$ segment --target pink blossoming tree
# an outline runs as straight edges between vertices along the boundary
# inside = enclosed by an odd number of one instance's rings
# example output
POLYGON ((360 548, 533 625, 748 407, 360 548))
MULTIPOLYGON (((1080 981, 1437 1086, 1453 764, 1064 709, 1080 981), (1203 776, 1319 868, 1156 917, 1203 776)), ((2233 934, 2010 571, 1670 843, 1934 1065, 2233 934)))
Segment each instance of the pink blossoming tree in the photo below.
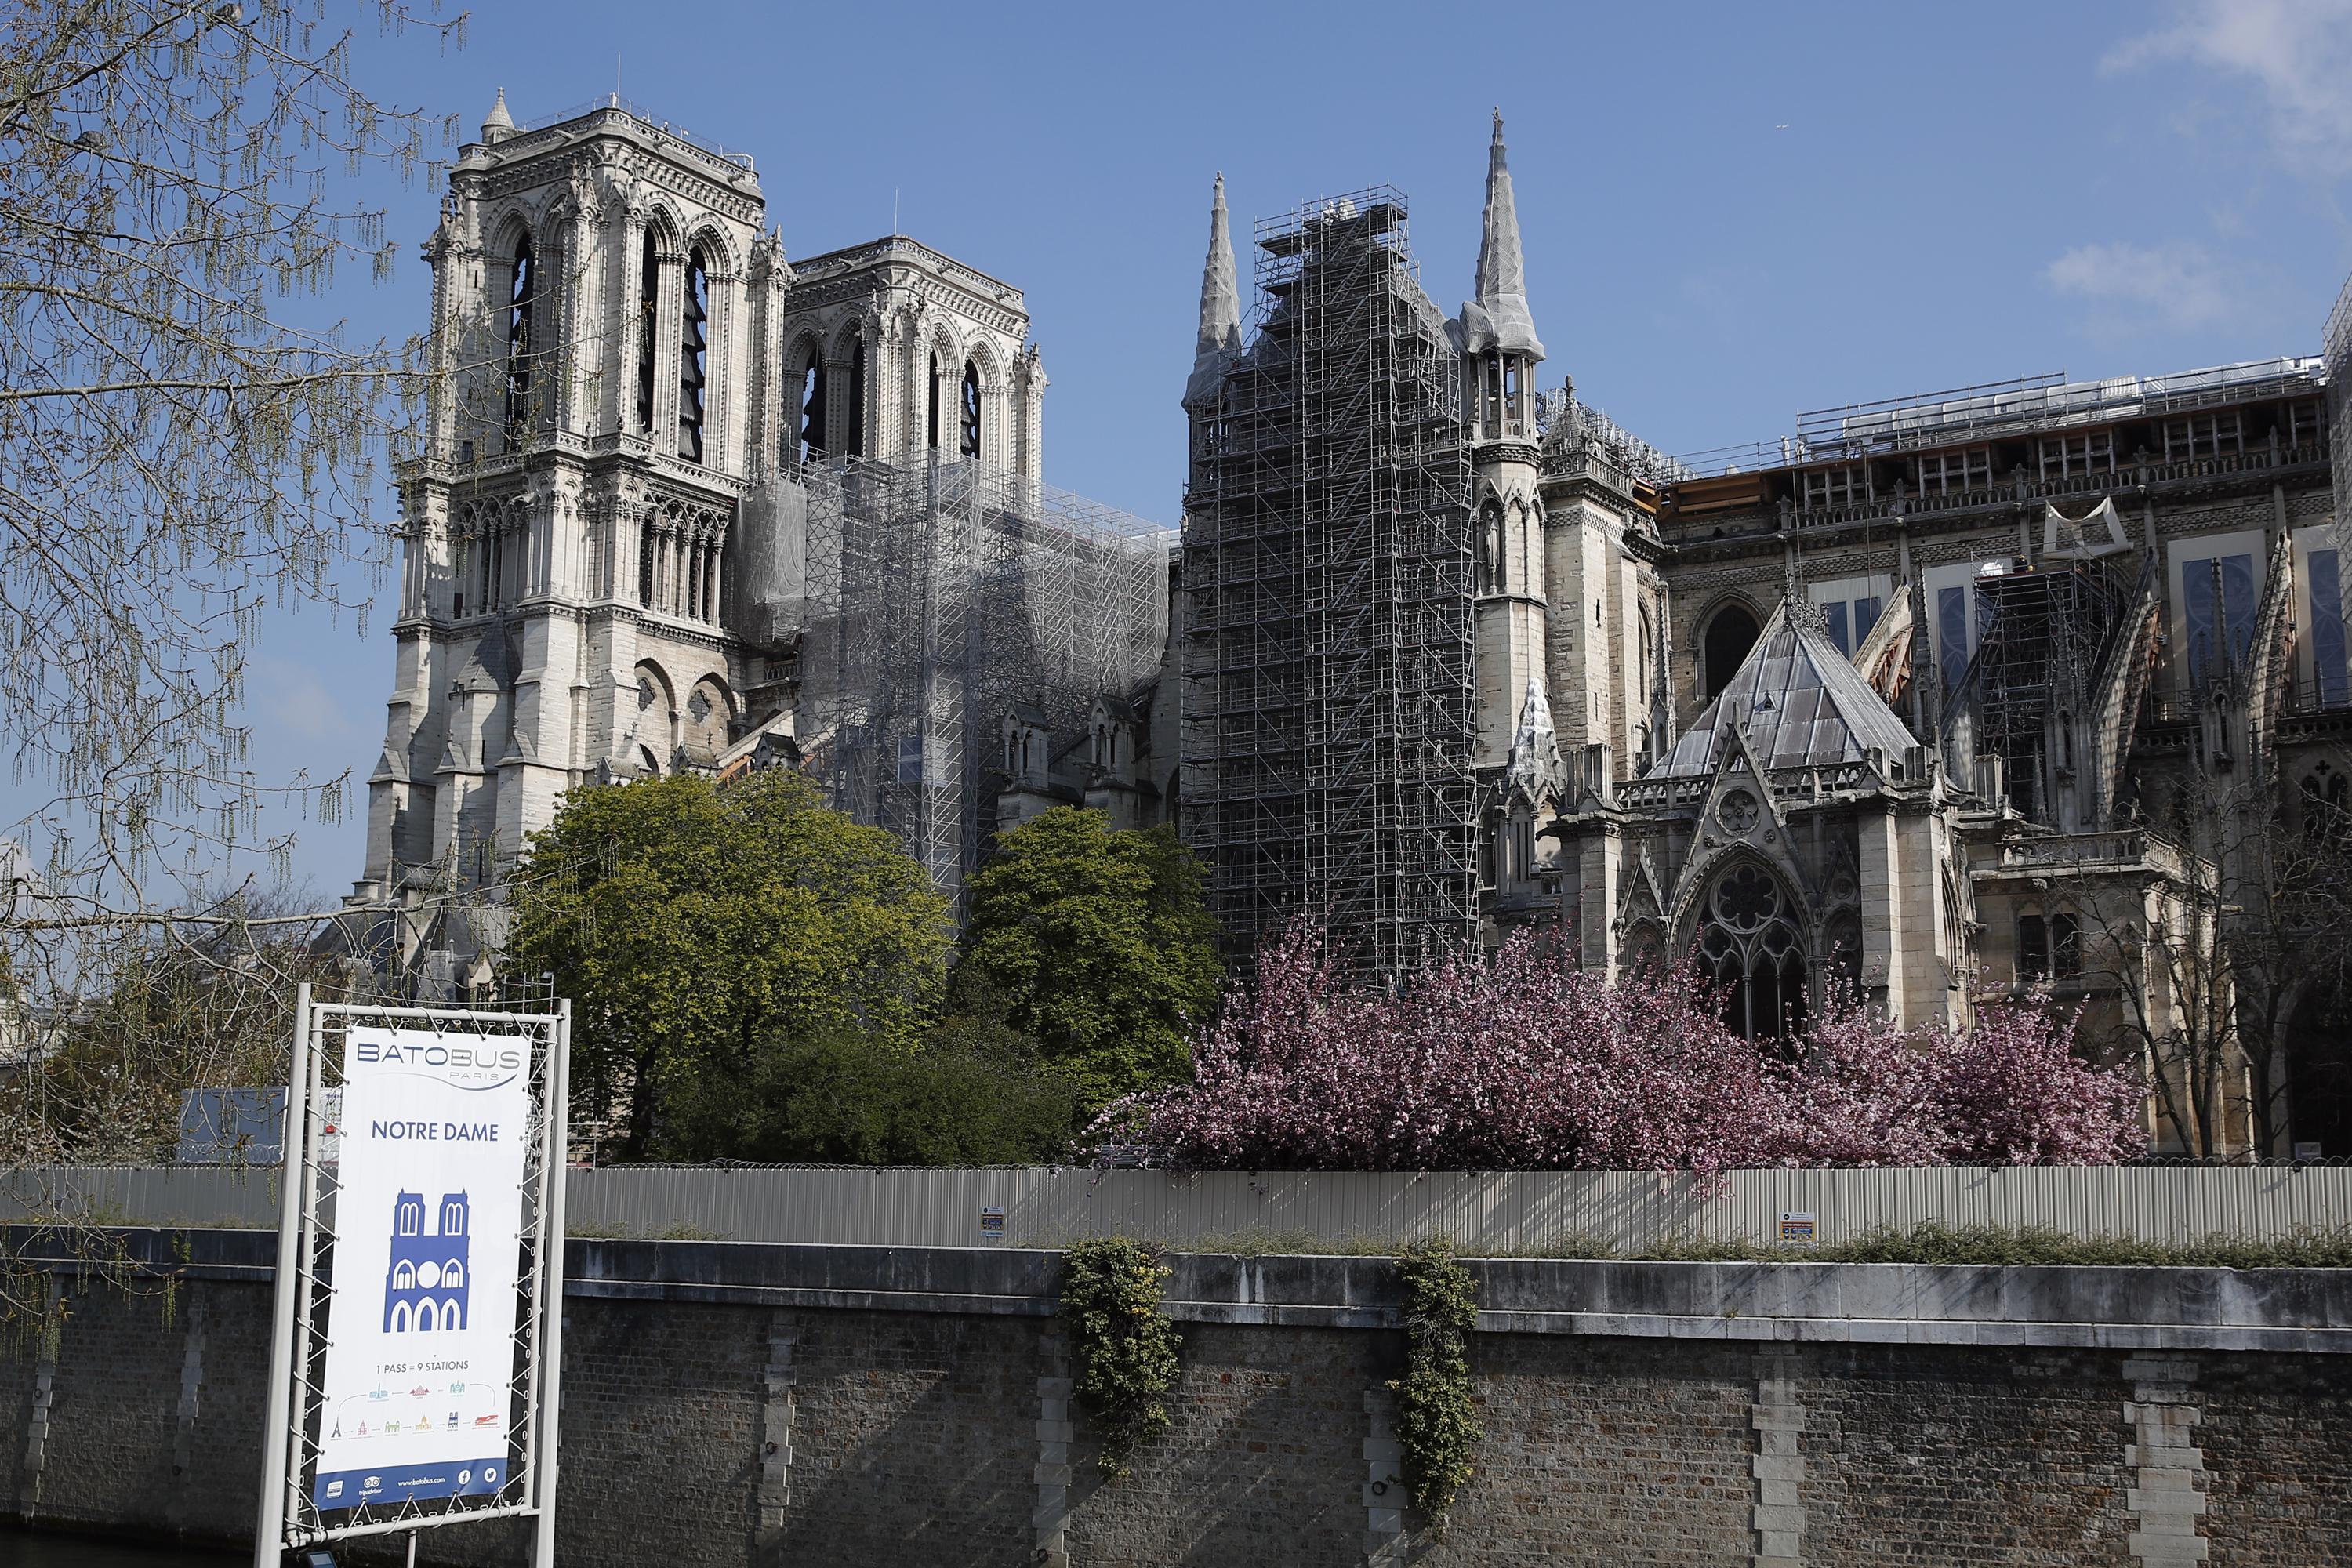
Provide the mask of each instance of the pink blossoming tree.
POLYGON ((1321 932, 1299 926, 1262 952, 1251 983, 1231 993, 1220 1017, 1194 1039, 1192 1081, 1115 1103, 1091 1130, 1099 1147, 1142 1142, 1159 1161, 1187 1169, 1675 1169, 1711 1174, 1742 1166, 2112 1163, 2143 1148, 2141 1085, 2129 1068, 2093 1067, 2073 1053, 2074 1021, 2044 1006, 1989 1009, 1973 1029, 1899 1028, 1849 1000, 1834 1004, 1789 1046, 1751 1044, 1727 1028, 1706 984, 1688 973, 1607 984, 1522 938, 1492 957, 1463 956, 1392 992, 1349 976, 1321 932))

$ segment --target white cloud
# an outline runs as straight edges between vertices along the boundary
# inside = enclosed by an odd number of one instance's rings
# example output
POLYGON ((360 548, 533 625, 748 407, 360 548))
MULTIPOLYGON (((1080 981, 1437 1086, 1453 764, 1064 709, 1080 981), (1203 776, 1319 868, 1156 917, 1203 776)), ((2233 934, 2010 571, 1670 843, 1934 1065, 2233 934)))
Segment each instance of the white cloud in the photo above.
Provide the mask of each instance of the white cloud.
POLYGON ((2248 80, 2261 100, 2272 140, 2283 159, 2301 172, 2326 175, 2352 173, 2352 0, 2183 0, 2170 26, 2117 46, 2102 62, 2104 70, 2126 71, 2166 60, 2183 61, 2248 80))
POLYGON ((2083 245, 2064 252, 2044 268, 2043 280, 2059 292, 2080 297, 2089 305, 2091 325, 2105 335, 2148 330, 2190 331, 2221 323, 2235 314, 2245 297, 2242 278, 2203 247, 2188 241, 2147 246, 2120 243, 2083 245))

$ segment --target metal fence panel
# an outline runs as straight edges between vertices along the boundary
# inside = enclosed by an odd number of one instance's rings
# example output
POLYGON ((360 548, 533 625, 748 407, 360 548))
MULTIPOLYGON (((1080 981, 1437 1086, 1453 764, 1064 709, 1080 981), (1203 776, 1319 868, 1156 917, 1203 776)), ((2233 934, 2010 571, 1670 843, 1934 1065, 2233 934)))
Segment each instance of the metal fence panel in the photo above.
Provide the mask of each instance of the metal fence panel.
MULTIPOLYGON (((1923 1223, 2049 1228, 2074 1236, 2179 1244, 2218 1236, 2256 1241, 2352 1226, 2352 1165, 2233 1167, 2160 1166, 1768 1170, 1731 1173, 1720 1184, 1651 1173, 1212 1173, 1191 1176, 1129 1169, 623 1168, 571 1172, 568 1204, 572 1235, 898 1246, 1050 1246, 1093 1235, 1127 1235, 1181 1246, 1385 1247, 1442 1233, 1470 1252, 1538 1252, 1586 1245, 1633 1251, 1665 1238, 1758 1243, 1776 1240, 1782 1214, 1810 1215, 1823 1244, 1923 1223), (990 1211, 1002 1211, 1002 1231, 982 1229, 990 1211)), ((274 1226, 278 1209, 275 1167, 33 1168, 9 1173, 6 1196, 19 1218, 70 1212, 117 1223, 274 1226)))

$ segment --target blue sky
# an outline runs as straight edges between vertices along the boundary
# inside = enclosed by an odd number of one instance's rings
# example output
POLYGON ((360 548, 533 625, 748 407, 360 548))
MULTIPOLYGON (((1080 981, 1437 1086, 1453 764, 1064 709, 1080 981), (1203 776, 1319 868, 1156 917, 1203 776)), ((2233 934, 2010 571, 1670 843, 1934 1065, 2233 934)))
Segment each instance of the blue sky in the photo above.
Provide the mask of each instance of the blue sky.
MULTIPOLYGON (((1176 404, 1191 357, 1211 175, 1223 170, 1238 228, 1315 196, 1385 181, 1406 192, 1424 283, 1448 310, 1466 293, 1475 257, 1490 109, 1505 112, 1547 389, 1572 374, 1582 395, 1669 452, 1774 437, 1799 410, 2060 369, 2079 379, 2313 352, 2352 253, 2352 0, 2200 0, 2188 4, 1528 5, 1504 29, 1492 9, 1383 5, 987 6, 489 4, 472 15, 466 47, 449 54, 363 34, 356 70, 379 98, 478 122, 499 86, 525 123, 614 88, 686 130, 754 157, 789 256, 855 243, 898 228, 1024 289, 1047 368, 1046 478, 1169 525, 1180 516, 1185 430, 1176 404)), ((263 773, 371 771, 393 662, 383 612, 366 637, 308 611, 268 622, 251 673, 263 773)), ((409 246, 390 285, 339 296, 355 335, 404 334, 423 323, 429 277, 409 246)), ((360 868, 363 813, 304 833, 295 869, 331 896, 360 868)), ((390 232, 420 242, 432 229, 437 191, 390 191, 390 232)))

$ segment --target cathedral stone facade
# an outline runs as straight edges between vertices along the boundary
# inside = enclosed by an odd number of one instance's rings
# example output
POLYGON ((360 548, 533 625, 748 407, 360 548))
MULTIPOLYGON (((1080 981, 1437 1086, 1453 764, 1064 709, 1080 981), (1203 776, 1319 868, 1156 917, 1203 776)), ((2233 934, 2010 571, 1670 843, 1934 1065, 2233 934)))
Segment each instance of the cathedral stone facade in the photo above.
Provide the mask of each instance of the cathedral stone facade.
MULTIPOLYGON (((2148 952, 2226 950, 2246 843, 2276 828, 2334 843, 2351 819, 2352 721, 2326 363, 2300 357, 2074 385, 2046 377, 1822 412, 1736 463, 1678 462, 1633 437, 1564 386, 1547 396, 1500 117, 1494 127, 1474 296, 1449 315, 1421 289, 1398 192, 1360 191, 1258 226, 1255 309, 1245 310, 1221 179, 1214 194, 1194 368, 1181 394, 1191 452, 1181 547, 1040 488, 1043 371, 1019 291, 902 236, 790 262, 749 160, 694 143, 616 101, 525 132, 501 101, 455 167, 431 258, 436 385, 428 451, 403 475, 406 552, 385 743, 373 773, 356 945, 428 992, 487 979, 501 937, 499 883, 565 789, 686 770, 807 766, 852 810, 893 827, 950 894, 993 832, 1061 803, 1101 807, 1122 827, 1171 821, 1208 864, 1214 910, 1237 948, 1308 911, 1389 973, 1526 929, 1611 976, 1692 956, 1748 1035, 1784 1037, 1842 985, 1904 1022, 1952 1023, 2032 989, 2084 1005, 2086 1038, 2194 1036, 2208 997, 2148 952)), ((2352 1149, 2352 1051, 2315 1023, 2229 1055, 2150 1116, 2160 1146, 2352 1149)))
POLYGON ((809 465, 947 460, 1034 482, 1040 470, 1044 372, 1020 291, 901 235, 790 262, 750 158, 697 144, 616 100, 531 131, 514 125, 502 96, 452 171, 438 229, 424 247, 434 274, 431 339, 437 374, 425 454, 401 475, 405 537, 386 739, 370 782, 367 864, 352 902, 362 910, 408 910, 407 922, 362 938, 377 962, 437 969, 426 986, 484 975, 503 928, 495 891, 530 833, 547 824, 565 789, 621 779, 794 754, 795 628, 774 629, 756 576, 772 577, 772 540, 747 540, 740 517, 809 465))
POLYGON ((1983 1005, 2042 989, 2081 1005, 2094 1047, 2207 1053, 2149 1112, 2158 1147, 2352 1152, 2352 1056, 2325 984, 2272 997, 2271 1045, 2256 1050, 2232 1023, 2254 1006, 2237 932, 2276 836, 2340 841, 2352 722, 2325 363, 2303 357, 2072 385, 2050 376, 1801 416, 1796 436, 1708 467, 1666 458, 1567 391, 1536 399, 1537 332, 1498 117, 1474 298, 1451 318, 1391 274, 1364 275, 1359 301, 1330 300, 1336 258, 1365 226, 1402 235, 1402 197, 1342 198, 1261 228, 1256 331, 1244 334, 1219 182, 1195 369, 1183 396, 1193 443, 1178 636, 1166 679, 1183 679, 1183 834, 1209 859, 1222 919, 1250 937, 1312 909, 1380 968, 1408 963, 1441 935, 1493 943, 1529 927, 1611 976, 1687 957, 1725 989, 1730 1021, 1759 1039, 1788 1036, 1840 985, 1905 1023, 1963 1024, 1983 1005), (1449 407, 1409 419, 1396 413, 1421 371, 1378 347, 1387 317, 1435 324, 1449 407), (1415 513, 1415 491, 1324 471, 1335 452, 1460 488, 1458 535, 1415 513), (1377 690, 1403 699, 1358 707, 1406 741, 1387 758, 1317 721, 1316 707, 1377 690), (1326 512, 1336 496, 1397 520, 1387 542, 1354 554, 1326 512), (1370 396, 1328 397, 1308 371, 1353 359, 1370 368, 1370 396), (1374 323, 1318 333, 1318 320, 1374 323))

